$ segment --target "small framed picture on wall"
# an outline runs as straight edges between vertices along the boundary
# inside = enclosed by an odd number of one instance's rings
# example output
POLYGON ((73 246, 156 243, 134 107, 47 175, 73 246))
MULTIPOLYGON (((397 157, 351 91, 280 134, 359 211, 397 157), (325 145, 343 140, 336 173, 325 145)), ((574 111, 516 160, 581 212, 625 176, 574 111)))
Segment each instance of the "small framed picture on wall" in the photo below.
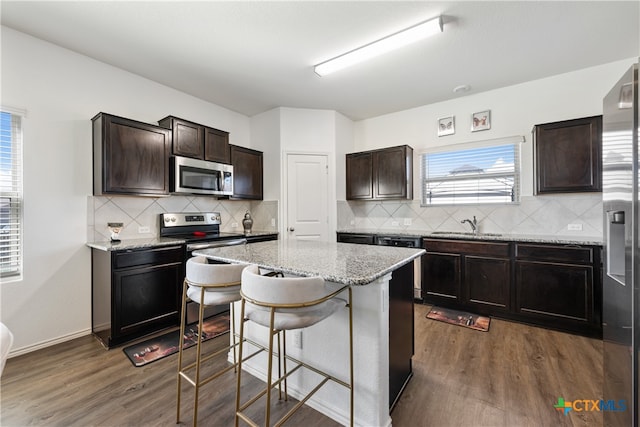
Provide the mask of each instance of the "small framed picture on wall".
POLYGON ((437 133, 439 137, 447 135, 455 134, 455 116, 449 116, 442 118, 438 119, 438 129, 437 133))
POLYGON ((478 131, 487 130, 491 128, 491 114, 490 110, 474 113, 472 116, 471 131, 474 132, 478 131))

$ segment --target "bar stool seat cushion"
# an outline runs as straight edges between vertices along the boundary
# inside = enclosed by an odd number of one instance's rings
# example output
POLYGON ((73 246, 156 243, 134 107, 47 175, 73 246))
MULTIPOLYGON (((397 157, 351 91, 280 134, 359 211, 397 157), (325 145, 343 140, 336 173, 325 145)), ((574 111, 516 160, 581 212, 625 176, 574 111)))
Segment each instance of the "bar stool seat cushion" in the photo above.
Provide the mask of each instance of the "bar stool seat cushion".
MULTIPOLYGON (((245 268, 242 274, 242 293, 248 298, 264 304, 300 304, 309 303, 322 298, 332 293, 332 289, 326 286, 325 281, 320 277, 272 277, 260 275, 258 266, 252 265, 245 268)), ((274 329, 281 330, 299 329, 313 325, 328 317, 347 304, 345 300, 335 297, 326 301, 310 306, 295 308, 277 308, 274 320, 274 329)), ((268 327, 270 322, 270 307, 254 304, 247 300, 245 317, 261 325, 268 327)))
POLYGON ((194 302, 207 306, 228 304, 241 299, 240 292, 240 284, 226 287, 218 287, 214 285, 237 282, 240 276, 242 271, 246 266, 241 264, 208 264, 206 257, 199 256, 190 258, 187 262, 186 267, 186 278, 189 285, 187 292, 187 296, 194 302), (205 286, 204 301, 200 301, 202 286, 205 286))

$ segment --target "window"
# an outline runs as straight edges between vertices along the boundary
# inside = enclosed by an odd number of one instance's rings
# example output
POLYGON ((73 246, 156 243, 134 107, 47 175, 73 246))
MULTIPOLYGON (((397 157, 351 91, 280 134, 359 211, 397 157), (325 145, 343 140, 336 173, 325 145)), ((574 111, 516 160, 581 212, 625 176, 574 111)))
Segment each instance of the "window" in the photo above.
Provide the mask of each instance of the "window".
POLYGON ((519 187, 520 165, 519 142, 523 141, 523 137, 516 137, 489 141, 473 144, 466 144, 457 149, 436 150, 422 154, 422 206, 441 205, 509 203, 519 203, 519 187))
POLYGON ((9 111, 3 107, 0 113, 0 278, 20 278, 22 271, 22 154, 22 122, 23 114, 9 111))

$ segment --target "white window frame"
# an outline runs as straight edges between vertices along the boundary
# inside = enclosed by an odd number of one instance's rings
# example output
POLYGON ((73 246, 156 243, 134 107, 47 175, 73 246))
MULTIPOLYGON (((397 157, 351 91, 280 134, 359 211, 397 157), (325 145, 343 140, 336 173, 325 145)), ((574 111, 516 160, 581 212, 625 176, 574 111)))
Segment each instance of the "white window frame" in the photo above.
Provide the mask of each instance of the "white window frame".
MULTIPOLYGON (((525 140, 523 136, 513 136, 488 140, 437 147, 425 151, 420 154, 421 186, 421 206, 426 207, 449 206, 462 206, 469 205, 476 206, 480 205, 513 204, 518 204, 520 200, 521 184, 521 154, 520 145, 525 140), (513 192, 513 201, 507 201, 491 202, 480 199, 477 203, 468 201, 463 203, 429 203, 427 193, 429 183, 435 180, 429 180, 427 173, 427 156, 437 153, 446 153, 450 152, 453 154, 457 152, 474 149, 489 148, 506 145, 513 145, 515 149, 515 169, 513 175, 514 179, 513 192)), ((450 179, 444 178, 437 179, 437 181, 451 182, 462 179, 453 175, 450 179)), ((500 174, 494 176, 489 174, 488 178, 496 177, 500 174)))
MULTIPOLYGON (((9 206, 9 228, 8 233, 10 242, 8 245, 0 244, 0 279, 4 282, 18 281, 22 279, 24 270, 23 257, 23 208, 24 204, 23 195, 23 146, 24 124, 26 116, 26 111, 4 106, 0 106, 1 111, 19 119, 17 123, 11 122, 12 135, 11 140, 11 163, 10 176, 3 176, 0 182, 0 199, 11 199, 9 206), (7 259, 3 258, 5 250, 10 253, 7 259)), ((5 153, 0 152, 0 156, 5 156, 5 153)))

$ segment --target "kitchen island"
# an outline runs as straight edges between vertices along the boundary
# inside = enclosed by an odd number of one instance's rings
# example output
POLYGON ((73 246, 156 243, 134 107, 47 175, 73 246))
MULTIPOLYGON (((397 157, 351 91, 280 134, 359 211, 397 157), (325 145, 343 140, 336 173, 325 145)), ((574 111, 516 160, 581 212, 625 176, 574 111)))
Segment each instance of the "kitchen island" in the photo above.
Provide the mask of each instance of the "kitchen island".
MULTIPOLYGON (((390 384, 396 376, 402 379, 397 395, 411 375, 411 356, 413 352, 413 308, 412 304, 413 268, 412 261, 426 253, 421 249, 415 249, 310 241, 294 241, 282 240, 196 251, 193 255, 200 255, 219 262, 255 264, 266 270, 280 272, 288 276, 320 276, 335 286, 352 285, 353 303, 355 425, 368 426, 391 426, 389 408, 398 396, 390 396, 390 384), (403 345, 396 342, 403 337, 403 345)), ((316 365, 339 378, 348 379, 348 312, 344 310, 307 329, 294 339, 294 331, 287 331, 288 352, 291 356, 316 365)), ((306 403, 315 409, 344 425, 348 424, 349 405, 348 390, 334 383, 328 383, 306 403)), ((297 397, 315 386, 318 381, 315 375, 304 371, 303 375, 293 377, 288 383, 292 396, 297 397)), ((266 376, 266 360, 254 358, 245 364, 247 371, 264 380, 266 376)), ((252 323, 246 326, 247 335, 253 340, 266 345, 267 332, 260 326, 252 323)))

